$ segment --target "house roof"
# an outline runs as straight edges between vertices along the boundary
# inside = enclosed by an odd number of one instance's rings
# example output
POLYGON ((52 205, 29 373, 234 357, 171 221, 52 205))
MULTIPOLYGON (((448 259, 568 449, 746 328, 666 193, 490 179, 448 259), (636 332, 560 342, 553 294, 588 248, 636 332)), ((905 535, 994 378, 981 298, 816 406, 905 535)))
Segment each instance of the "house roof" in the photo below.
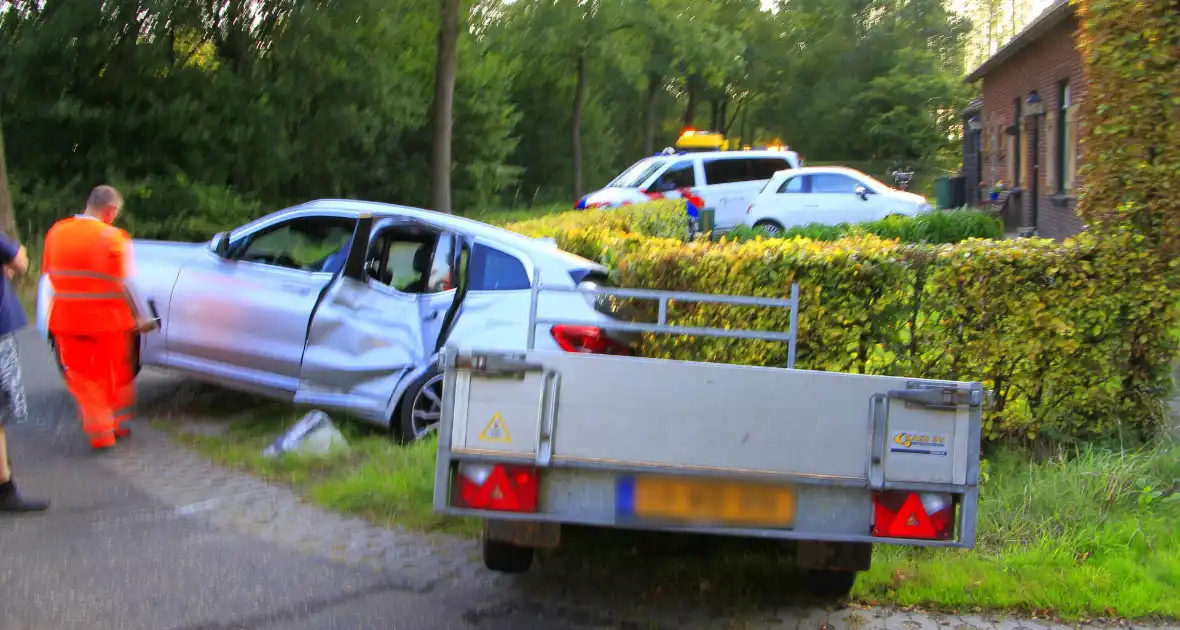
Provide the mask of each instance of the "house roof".
POLYGON ((964 115, 980 111, 983 106, 983 97, 977 97, 970 102, 960 113, 964 115))
POLYGON ((993 70, 1007 61, 1047 32, 1075 15, 1071 0, 1056 0, 1019 33, 996 53, 967 76, 966 83, 973 83, 981 79, 993 70))

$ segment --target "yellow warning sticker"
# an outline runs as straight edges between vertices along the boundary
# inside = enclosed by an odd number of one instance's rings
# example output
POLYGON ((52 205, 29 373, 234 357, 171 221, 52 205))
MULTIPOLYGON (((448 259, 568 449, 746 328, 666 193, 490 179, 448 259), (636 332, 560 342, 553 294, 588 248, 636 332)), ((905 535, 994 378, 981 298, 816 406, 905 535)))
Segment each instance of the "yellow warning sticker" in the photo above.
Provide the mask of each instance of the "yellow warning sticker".
POLYGON ((499 412, 495 412, 489 422, 480 434, 479 439, 483 441, 502 443, 512 443, 512 438, 504 420, 499 412))

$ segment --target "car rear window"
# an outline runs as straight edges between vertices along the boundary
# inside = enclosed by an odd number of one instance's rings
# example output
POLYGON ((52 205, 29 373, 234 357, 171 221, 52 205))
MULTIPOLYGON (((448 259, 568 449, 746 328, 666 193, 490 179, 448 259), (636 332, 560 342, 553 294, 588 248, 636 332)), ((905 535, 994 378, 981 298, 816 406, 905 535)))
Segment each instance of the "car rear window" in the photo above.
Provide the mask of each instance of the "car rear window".
POLYGON ((751 160, 750 177, 755 180, 768 179, 773 177, 776 172, 792 168, 792 165, 786 157, 781 158, 777 157, 768 157, 766 158, 759 158, 751 160))
POLYGON ((477 242, 473 250, 469 275, 470 291, 500 291, 530 289, 531 284, 523 264, 514 256, 477 242))
POLYGON ((730 183, 765 180, 772 178, 776 172, 793 167, 786 157, 776 157, 730 158, 726 157, 706 160, 704 164, 706 185, 716 185, 730 183))

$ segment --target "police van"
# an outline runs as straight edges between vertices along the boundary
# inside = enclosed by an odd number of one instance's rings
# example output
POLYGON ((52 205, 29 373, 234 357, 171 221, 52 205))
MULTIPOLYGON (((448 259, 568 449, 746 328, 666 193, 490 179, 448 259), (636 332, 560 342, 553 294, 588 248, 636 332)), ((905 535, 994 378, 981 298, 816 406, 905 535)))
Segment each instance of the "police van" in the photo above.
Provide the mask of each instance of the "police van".
MULTIPOLYGON (((674 148, 667 149, 660 154, 638 161, 600 190, 589 193, 578 202, 576 209, 610 208, 658 199, 688 199, 691 206, 700 204, 714 212, 715 229, 724 231, 743 223, 748 206, 764 185, 777 171, 801 167, 800 155, 786 147, 774 146, 763 149, 728 150, 728 143, 719 133, 691 130, 684 131, 674 148)), ((696 215, 695 208, 690 207, 690 214, 696 215)))

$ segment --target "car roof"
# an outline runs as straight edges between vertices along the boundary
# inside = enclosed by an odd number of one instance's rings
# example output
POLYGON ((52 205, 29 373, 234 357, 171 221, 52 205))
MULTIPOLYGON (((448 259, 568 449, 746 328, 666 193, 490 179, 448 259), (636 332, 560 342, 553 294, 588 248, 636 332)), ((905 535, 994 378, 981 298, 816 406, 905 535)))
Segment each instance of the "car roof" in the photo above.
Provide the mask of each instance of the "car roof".
POLYGON ((790 150, 781 151, 759 150, 734 150, 732 151, 690 151, 668 155, 660 154, 652 156, 648 159, 665 160, 671 160, 697 157, 706 158, 727 158, 736 159, 744 157, 784 157, 788 155, 793 155, 797 156, 797 152, 790 150))
POLYGON ((599 264, 577 255, 561 250, 550 241, 536 239, 490 224, 451 214, 407 206, 378 202, 342 199, 317 199, 300 204, 294 208, 311 210, 318 209, 342 210, 359 214, 370 212, 376 217, 400 216, 424 221, 445 229, 496 242, 521 250, 538 262, 543 259, 560 264, 582 267, 591 266, 597 269, 603 267, 599 264))
POLYGON ((775 177, 790 176, 805 174, 844 174, 856 176, 867 176, 867 174, 852 168, 841 166, 807 166, 799 168, 779 170, 775 173, 775 177))

